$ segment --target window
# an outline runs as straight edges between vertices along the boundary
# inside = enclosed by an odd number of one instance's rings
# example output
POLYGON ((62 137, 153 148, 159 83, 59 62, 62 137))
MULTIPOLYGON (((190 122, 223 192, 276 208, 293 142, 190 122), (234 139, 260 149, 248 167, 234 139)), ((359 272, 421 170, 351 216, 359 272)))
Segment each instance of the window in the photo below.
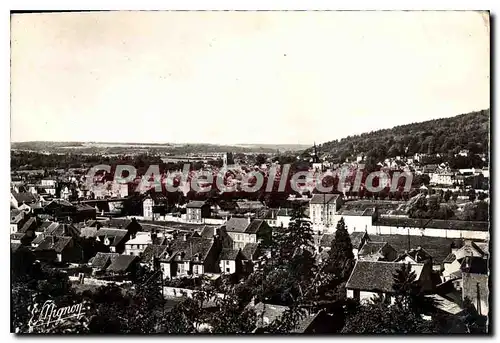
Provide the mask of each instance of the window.
POLYGON ((228 272, 230 272, 230 268, 228 266, 226 269, 226 272, 230 273, 228 272))

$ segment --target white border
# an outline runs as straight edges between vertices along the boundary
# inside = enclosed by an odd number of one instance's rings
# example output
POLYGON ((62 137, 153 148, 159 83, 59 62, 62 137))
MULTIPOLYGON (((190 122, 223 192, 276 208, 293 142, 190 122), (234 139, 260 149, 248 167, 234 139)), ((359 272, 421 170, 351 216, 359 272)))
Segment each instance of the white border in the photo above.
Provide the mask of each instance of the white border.
MULTIPOLYGON (((7 181, 10 177, 10 118, 9 114, 10 70, 10 51, 9 47, 10 41, 10 10, 174 10, 178 9, 189 10, 341 10, 490 10, 493 15, 498 13, 498 1, 488 0, 467 1, 463 0, 449 0, 441 1, 429 0, 411 1, 389 0, 373 2, 369 0, 363 1, 348 0, 344 1, 312 0, 305 1, 291 0, 260 0, 238 1, 233 0, 163 1, 142 0, 136 1, 123 0, 114 2, 99 0, 74 1, 54 0, 50 1, 28 0, 23 1, 5 0, 0 3, 1 13, 1 42, 4 49, 2 55, 2 89, 0 97, 2 107, 5 111, 5 115, 1 116, 3 122, 0 126, 2 142, 0 152, 4 162, 1 172, 0 192, 7 199, 9 188, 7 181)), ((7 235, 8 230, 4 227, 4 237, 2 253, 5 267, 1 285, 2 303, 2 337, 10 341, 16 338, 10 334, 10 281, 8 262, 9 258, 10 244, 7 235)), ((9 215, 6 203, 2 209, 2 219, 7 228, 6 222, 9 215)), ((266 337, 258 336, 258 340, 267 341, 277 339, 288 339, 291 337, 266 337)), ((122 340, 126 337, 118 337, 92 338, 99 340, 122 340)), ((181 338, 160 336, 156 339, 179 340, 181 338)), ((25 341, 34 341, 38 339, 53 339, 49 336, 27 339, 25 341)), ((493 213, 500 213, 499 204, 497 199, 493 213)), ((498 310, 495 313, 493 327, 497 327, 498 310)), ((495 150, 493 162, 497 160, 500 150, 495 150)), ((494 180, 499 180, 498 170, 494 169, 494 180)), ((442 337, 424 338, 428 340, 441 340, 447 337, 442 337)), ((491 146, 500 146, 495 143, 495 135, 492 135, 491 146)), ((357 341, 364 338, 356 338, 351 336, 346 339, 357 341)), ((495 234, 495 242, 498 247, 499 234, 495 234)), ((499 268, 495 262, 493 274, 499 268)), ((197 340, 201 337, 193 337, 186 340, 197 340)), ((131 339, 141 340, 146 338, 135 337, 131 339)), ((500 132, 496 121, 495 126, 496 131, 500 132)), ((496 87, 492 85, 493 92, 497 93, 496 87)), ((366 337, 371 340, 384 338, 366 337)), ((494 198, 499 199, 494 189, 494 198)), ((498 37, 493 35, 496 44, 498 37)), ((420 336, 408 339, 421 339, 420 336)), ((299 338, 306 341, 309 337, 299 338)), ((217 340, 223 337, 212 337, 217 340)), ((470 337, 471 341, 478 337, 470 337)), ((330 336, 323 339, 332 339, 330 336)), ((491 116, 496 116, 492 111, 491 116)), ((342 338, 337 336, 333 339, 342 338)))

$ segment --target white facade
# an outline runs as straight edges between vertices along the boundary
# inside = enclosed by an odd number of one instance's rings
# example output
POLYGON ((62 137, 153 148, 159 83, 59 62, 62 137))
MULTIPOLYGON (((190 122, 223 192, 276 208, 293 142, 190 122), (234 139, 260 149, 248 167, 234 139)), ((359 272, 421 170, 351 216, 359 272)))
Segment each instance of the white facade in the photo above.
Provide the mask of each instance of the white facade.
POLYGON ((310 215, 312 226, 313 231, 326 233, 327 232, 332 232, 335 230, 336 220, 335 216, 336 210, 336 204, 334 201, 333 203, 323 204, 310 204, 310 215))
POLYGON ((232 260, 221 260, 219 265, 222 273, 231 274, 236 273, 236 261, 232 260))
MULTIPOLYGON (((474 239, 485 240, 489 240, 489 231, 480 231, 466 230, 454 229, 428 228, 422 229, 413 227, 407 228, 392 226, 379 226, 375 224, 367 230, 368 234, 383 235, 403 235, 426 236, 432 237, 453 238, 474 239)), ((363 229, 357 229, 354 231, 366 231, 363 229)))
POLYGON ((148 197, 149 198, 144 199, 143 204, 143 215, 144 219, 148 220, 152 220, 153 218, 153 205, 154 203, 152 198, 148 197))
POLYGON ((233 249, 243 249, 246 244, 249 243, 255 243, 257 242, 257 238, 256 234, 252 234, 237 232, 228 232, 226 233, 230 236, 233 241, 233 249))

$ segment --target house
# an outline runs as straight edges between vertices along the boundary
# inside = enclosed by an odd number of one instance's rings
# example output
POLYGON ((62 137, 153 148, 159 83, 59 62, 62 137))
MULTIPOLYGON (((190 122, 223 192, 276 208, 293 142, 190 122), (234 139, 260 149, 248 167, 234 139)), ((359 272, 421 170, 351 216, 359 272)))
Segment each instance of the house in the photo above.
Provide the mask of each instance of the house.
POLYGON ((100 228, 95 231, 94 237, 105 245, 109 247, 111 253, 112 252, 118 253, 120 254, 124 252, 125 248, 125 243, 130 239, 131 235, 127 230, 112 228, 100 228))
POLYGON ((40 189, 41 187, 44 191, 44 192, 53 196, 55 196, 56 192, 57 185, 57 181, 53 179, 47 178, 41 180, 40 189))
POLYGON ((14 209, 10 211, 11 218, 10 216, 10 233, 14 233, 18 232, 28 219, 28 218, 25 213, 25 212, 14 209))
POLYGON ((35 217, 30 217, 18 231, 20 233, 21 233, 25 234, 33 239, 35 237, 35 233, 37 226, 37 221, 35 217))
POLYGON ((220 270, 217 261, 221 249, 221 245, 217 238, 211 239, 207 239, 199 237, 189 237, 186 233, 181 237, 175 239, 168 244, 167 251, 159 262, 164 278, 169 278, 186 276, 191 275, 202 275, 206 273, 216 273, 220 270))
MULTIPOLYGON (((290 308, 287 306, 278 305, 260 302, 256 304, 254 299, 246 306, 246 309, 255 311, 257 320, 256 327, 251 333, 265 333, 265 327, 277 320, 281 318, 286 311, 290 308)), ((300 318, 296 326, 292 329, 291 333, 328 333, 330 328, 325 327, 323 323, 331 323, 331 321, 325 321, 325 311, 320 311, 316 313, 305 313, 304 317, 300 318)))
POLYGON ((338 194, 314 194, 309 203, 309 210, 312 226, 313 231, 320 233, 327 231, 328 232, 334 232, 336 223, 335 218, 335 213, 339 210, 342 203, 342 197, 338 194))
POLYGON ((228 220, 222 227, 227 234, 229 235, 233 242, 233 249, 243 249, 247 243, 257 243, 260 239, 264 239, 271 232, 271 228, 269 226, 264 220, 258 219, 251 220, 250 218, 237 218, 233 217, 228 220))
POLYGON ((209 204, 204 201, 190 201, 186 206, 186 218, 187 222, 194 223, 203 223, 203 218, 209 218, 211 210, 209 204))
POLYGON ((143 215, 144 219, 149 220, 159 220, 161 216, 165 216, 167 212, 168 204, 168 200, 166 196, 161 193, 154 192, 150 192, 147 197, 144 198, 143 203, 143 215))
POLYGON ((470 256, 471 257, 477 257, 485 259, 488 259, 489 255, 489 246, 487 242, 476 242, 467 240, 461 248, 456 249, 447 256, 443 261, 443 277, 445 281, 450 279, 455 272, 459 271, 465 258, 470 256))
POLYGON ((258 243, 247 243, 241 251, 243 259, 242 262, 242 269, 243 273, 251 274, 255 269, 255 268, 259 263, 259 258, 261 255, 261 251, 260 247, 258 243))
POLYGON ((119 255, 111 259, 111 263, 106 269, 106 274, 116 275, 133 274, 136 269, 138 261, 138 257, 129 255, 119 255))
POLYGON ((38 259, 50 261, 54 261, 64 263, 73 262, 77 262, 81 261, 82 253, 81 248, 77 245, 72 237, 56 236, 46 236, 43 240, 35 249, 35 254, 38 259))
POLYGON ((241 250, 233 249, 222 249, 219 256, 219 265, 221 273, 228 274, 240 274, 242 271, 242 264, 243 256, 241 250))
POLYGON ((400 262, 413 264, 428 263, 432 264, 432 257, 430 253, 420 247, 415 248, 417 249, 412 249, 399 256, 396 260, 396 262, 400 262))
POLYGON ((143 232, 139 232, 136 236, 125 243, 125 247, 124 254, 129 255, 140 256, 141 252, 142 254, 148 246, 153 244, 158 245, 166 244, 166 239, 162 236, 160 237, 153 231, 149 233, 143 232))
POLYGON ((452 186, 455 180, 454 175, 454 173, 446 171, 442 172, 430 173, 430 183, 431 185, 435 185, 452 186))
POLYGON ((276 226, 280 227, 287 228, 291 220, 291 218, 292 210, 287 208, 282 208, 278 210, 276 218, 276 226))
POLYGON ((361 261, 388 261, 390 262, 395 261, 398 256, 397 252, 391 245, 386 242, 374 242, 368 241, 370 242, 366 242, 358 253, 357 258, 361 261))
POLYGON ((104 272, 108 267, 119 255, 118 253, 110 253, 98 252, 94 257, 90 259, 88 263, 92 268, 92 273, 95 275, 104 272))
POLYGON ((472 303, 480 315, 487 316, 489 312, 489 271, 488 260, 481 257, 477 257, 467 256, 462 263, 461 269, 462 273, 462 300, 469 299, 472 303))
POLYGON ((433 269, 438 271, 441 270, 443 262, 454 249, 460 247, 462 244, 461 240, 457 240, 438 237, 393 235, 369 235, 369 241, 376 242, 386 242, 392 246, 397 252, 399 256, 401 256, 409 252, 413 249, 423 249, 426 253, 430 255, 432 259, 433 269))
POLYGON ((18 209, 20 206, 24 204, 29 205, 34 204, 37 200, 37 198, 32 193, 28 192, 21 192, 11 191, 10 203, 12 208, 18 209))
POLYGON ((351 242, 353 247, 353 254, 357 259, 358 253, 359 251, 366 242, 369 241, 369 237, 367 233, 368 232, 352 232, 350 235, 351 242))
POLYGON ((265 206, 262 202, 258 201, 254 201, 245 199, 241 199, 236 201, 236 212, 241 214, 250 213, 256 213, 261 210, 266 208, 265 207, 265 206))
MULTIPOLYGON (((404 263, 373 261, 364 261, 358 260, 355 265, 350 277, 346 285, 347 293, 347 297, 363 301, 369 301, 373 298, 378 296, 382 297, 385 301, 392 303, 394 302, 393 278, 397 271, 401 269, 404 263)), ((424 291, 430 291, 432 288, 432 282, 431 275, 432 269, 429 265, 419 264, 413 264, 410 269, 416 274, 416 278, 422 287, 424 291)))
POLYGON ((168 250, 168 245, 160 245, 150 244, 146 248, 140 256, 140 264, 149 266, 153 269, 156 270, 160 268, 159 260, 165 257, 168 253, 167 248, 168 250))

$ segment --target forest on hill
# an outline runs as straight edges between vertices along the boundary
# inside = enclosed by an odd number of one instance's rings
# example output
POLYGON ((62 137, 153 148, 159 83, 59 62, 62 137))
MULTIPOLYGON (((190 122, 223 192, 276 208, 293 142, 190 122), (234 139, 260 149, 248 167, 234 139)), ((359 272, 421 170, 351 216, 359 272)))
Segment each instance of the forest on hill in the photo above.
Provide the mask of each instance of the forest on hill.
MULTIPOLYGON (((318 146, 319 155, 328 156, 340 163, 350 157, 355 157, 361 154, 377 161, 382 161, 387 158, 399 156, 412 156, 417 153, 433 155, 439 154, 444 162, 453 162, 454 155, 465 149, 469 150, 470 157, 479 154, 486 154, 487 159, 489 154, 490 110, 486 109, 457 116, 398 126, 388 129, 379 130, 347 137, 322 144, 318 146)), ((312 154, 312 148, 305 150, 305 154, 312 154)), ((470 164, 479 164, 480 159, 476 159, 470 164)))

